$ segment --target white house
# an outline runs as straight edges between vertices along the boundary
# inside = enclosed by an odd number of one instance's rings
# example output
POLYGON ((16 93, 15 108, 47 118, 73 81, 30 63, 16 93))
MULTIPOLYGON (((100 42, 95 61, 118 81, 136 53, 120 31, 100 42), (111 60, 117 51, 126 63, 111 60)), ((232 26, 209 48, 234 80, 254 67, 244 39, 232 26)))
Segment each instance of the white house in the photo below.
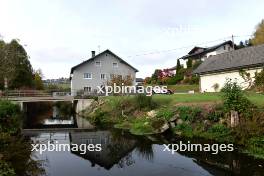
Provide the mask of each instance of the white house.
POLYGON ((232 81, 236 81, 241 87, 245 89, 250 85, 250 81, 246 81, 242 76, 241 72, 249 73, 250 78, 252 83, 254 81, 254 77, 256 72, 260 72, 264 66, 264 45, 249 47, 220 54, 208 58, 192 73, 200 75, 200 92, 216 92, 221 90, 225 83, 227 79, 231 79, 232 81))
MULTIPOLYGON (((188 52, 188 54, 180 58, 181 63, 186 69, 186 63, 188 59, 192 59, 193 66, 197 61, 203 61, 210 57, 211 56, 215 55, 220 54, 234 50, 233 49, 233 42, 229 40, 219 44, 209 47, 200 47, 196 46, 188 52)), ((170 70, 173 70, 175 74, 176 72, 176 66, 170 68, 170 70)))
POLYGON ((105 50, 105 51, 99 54, 95 55, 95 51, 92 51, 92 57, 89 59, 71 68, 71 74, 70 78, 71 82, 71 91, 72 95, 76 95, 77 91, 84 91, 88 93, 98 92, 98 86, 101 87, 107 85, 107 82, 111 80, 115 76, 119 76, 124 79, 130 77, 135 85, 136 73, 138 70, 129 64, 121 58, 109 50, 105 50))

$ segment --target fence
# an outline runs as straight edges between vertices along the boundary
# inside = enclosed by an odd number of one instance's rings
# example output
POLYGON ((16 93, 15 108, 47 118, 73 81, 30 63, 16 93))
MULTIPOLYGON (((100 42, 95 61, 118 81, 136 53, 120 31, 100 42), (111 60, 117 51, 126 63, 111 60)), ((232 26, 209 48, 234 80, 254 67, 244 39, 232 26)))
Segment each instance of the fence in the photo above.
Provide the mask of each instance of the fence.
POLYGON ((15 90, 1 91, 0 89, 0 97, 12 97, 10 98, 15 97, 46 97, 63 96, 69 96, 72 94, 69 92, 52 92, 36 90, 15 90))

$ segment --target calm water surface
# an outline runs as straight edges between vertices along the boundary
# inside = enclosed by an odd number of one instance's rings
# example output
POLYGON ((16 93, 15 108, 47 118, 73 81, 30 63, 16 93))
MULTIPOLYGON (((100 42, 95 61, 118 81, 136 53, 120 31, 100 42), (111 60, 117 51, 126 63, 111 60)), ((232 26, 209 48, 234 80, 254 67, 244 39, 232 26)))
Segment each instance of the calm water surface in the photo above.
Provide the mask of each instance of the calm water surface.
MULTIPOLYGON (((57 141, 62 144, 68 144, 72 143, 79 144, 102 144, 102 151, 98 152, 91 152, 87 151, 85 155, 77 152, 45 152, 41 155, 37 152, 32 152, 32 157, 36 160, 40 161, 47 175, 56 176, 85 176, 89 175, 96 176, 142 176, 157 176, 161 175, 172 176, 184 176, 223 175, 264 175, 264 161, 255 159, 236 152, 226 152, 215 155, 204 152, 190 152, 176 153, 173 155, 169 152, 164 152, 164 143, 177 143, 180 139, 176 138, 170 134, 166 134, 157 136, 148 136, 142 137, 131 135, 123 131, 111 129, 99 129, 81 130, 77 128, 89 128, 93 127, 86 120, 76 116, 67 108, 70 104, 66 105, 58 105, 52 104, 41 106, 34 104, 28 104, 27 109, 27 114, 28 118, 25 122, 25 128, 38 128, 42 130, 26 130, 23 134, 35 143, 46 143, 49 141, 53 142, 57 141), (72 128, 72 130, 54 130, 54 128, 66 128, 72 128)), ((197 139, 192 139, 192 143, 201 143, 205 141, 197 139)))

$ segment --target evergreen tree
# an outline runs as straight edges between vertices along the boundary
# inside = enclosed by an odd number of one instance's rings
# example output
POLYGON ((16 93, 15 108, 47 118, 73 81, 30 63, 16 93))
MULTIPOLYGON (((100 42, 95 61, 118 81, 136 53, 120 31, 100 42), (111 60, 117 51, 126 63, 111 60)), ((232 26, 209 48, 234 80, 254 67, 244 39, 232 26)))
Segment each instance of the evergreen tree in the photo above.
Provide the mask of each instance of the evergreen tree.
POLYGON ((180 61, 181 60, 177 59, 176 71, 176 75, 178 75, 181 68, 180 61))
POLYGON ((190 57, 187 62, 187 68, 192 68, 192 59, 190 57))

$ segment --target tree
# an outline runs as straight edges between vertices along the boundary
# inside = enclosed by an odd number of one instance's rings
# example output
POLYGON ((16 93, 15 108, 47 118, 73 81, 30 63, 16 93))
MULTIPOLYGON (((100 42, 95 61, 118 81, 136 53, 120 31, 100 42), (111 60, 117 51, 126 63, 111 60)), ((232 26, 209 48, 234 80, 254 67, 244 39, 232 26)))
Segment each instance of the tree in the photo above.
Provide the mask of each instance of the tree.
POLYGON ((9 88, 13 89, 27 87, 32 87, 33 83, 33 70, 29 60, 29 58, 25 50, 22 45, 19 44, 17 40, 13 40, 9 43, 6 43, 3 41, 0 42, 0 87, 3 88, 3 85, 4 79, 7 79, 9 88))
POLYGON ((156 69, 152 75, 151 77, 152 81, 156 83, 160 81, 159 80, 162 76, 162 71, 160 69, 156 69))
POLYGON ((192 59, 190 57, 187 62, 187 68, 192 68, 192 59))
POLYGON ((254 82, 256 87, 259 91, 264 92, 264 69, 260 72, 255 74, 255 81, 254 82))
POLYGON ((34 87, 38 90, 43 90, 44 89, 44 85, 42 80, 43 76, 41 69, 37 69, 39 70, 34 71, 34 87))
POLYGON ((177 60, 176 71, 176 75, 178 75, 181 68, 182 68, 180 64, 180 60, 178 58, 177 60))
POLYGON ((231 78, 230 80, 229 78, 222 89, 221 88, 223 102, 224 108, 226 112, 235 111, 236 111, 240 114, 247 115, 249 115, 249 109, 253 107, 253 105, 247 98, 244 93, 242 89, 238 84, 237 82, 232 82, 231 78))
POLYGON ((263 20, 257 25, 256 30, 254 34, 254 36, 252 40, 252 44, 255 45, 264 44, 264 20, 263 20))

